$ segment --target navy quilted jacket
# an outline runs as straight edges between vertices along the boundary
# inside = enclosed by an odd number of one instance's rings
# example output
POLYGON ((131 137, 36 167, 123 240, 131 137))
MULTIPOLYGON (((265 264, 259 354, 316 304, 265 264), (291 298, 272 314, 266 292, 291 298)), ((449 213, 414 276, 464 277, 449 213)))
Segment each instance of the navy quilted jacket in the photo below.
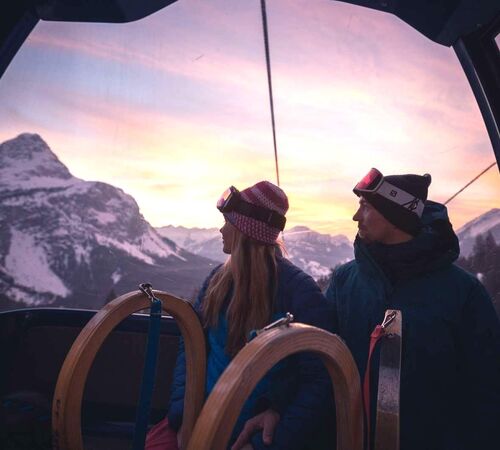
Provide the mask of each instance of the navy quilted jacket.
MULTIPOLYGON (((402 310, 403 326, 401 389, 401 450, 445 450, 500 449, 500 325, 490 298, 482 285, 475 277, 453 264, 459 253, 458 241, 449 223, 445 206, 427 201, 423 217, 424 229, 416 238, 407 243, 390 246, 379 244, 367 245, 357 238, 355 242, 355 259, 337 269, 325 296, 333 303, 336 324, 339 333, 352 352, 362 377, 365 373, 370 333, 382 320, 386 309, 402 310)), ((376 362, 371 371, 372 417, 375 417, 375 405, 378 367, 376 362)), ((376 352, 372 360, 379 361, 376 352)))
MULTIPOLYGON (((330 382, 326 370, 318 358, 311 354, 300 354, 289 357, 275 370, 267 376, 269 384, 256 403, 252 416, 269 407, 276 409, 280 413, 281 419, 275 431, 273 444, 269 446, 264 445, 261 438, 262 433, 257 433, 251 441, 255 450, 264 449, 280 449, 287 450, 302 449, 315 433, 324 428, 332 403, 330 382)), ((312 325, 328 330, 332 330, 333 318, 331 307, 312 278, 286 259, 278 256, 278 280, 274 316, 282 316, 287 312, 292 312, 295 321, 312 325)), ((176 430, 180 427, 182 419, 185 381, 185 357, 182 343, 181 343, 175 370, 168 415, 170 425, 176 430)), ((211 276, 209 276, 202 287, 196 304, 198 311, 211 276)), ((209 345, 208 352, 207 372, 211 371, 211 365, 216 358, 209 345)), ((237 437, 246 417, 239 421, 233 433, 233 440, 237 437)), ((207 332, 208 342, 217 330, 208 329, 207 332)))

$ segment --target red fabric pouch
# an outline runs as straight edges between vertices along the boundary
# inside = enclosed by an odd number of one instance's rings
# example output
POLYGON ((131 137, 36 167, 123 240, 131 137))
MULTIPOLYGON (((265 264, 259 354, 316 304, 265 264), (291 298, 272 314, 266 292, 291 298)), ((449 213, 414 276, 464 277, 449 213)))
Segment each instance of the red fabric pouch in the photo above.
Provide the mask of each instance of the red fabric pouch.
POLYGON ((147 434, 146 439, 145 446, 145 450, 178 450, 177 437, 177 432, 170 427, 169 428, 168 420, 166 417, 151 428, 147 434))

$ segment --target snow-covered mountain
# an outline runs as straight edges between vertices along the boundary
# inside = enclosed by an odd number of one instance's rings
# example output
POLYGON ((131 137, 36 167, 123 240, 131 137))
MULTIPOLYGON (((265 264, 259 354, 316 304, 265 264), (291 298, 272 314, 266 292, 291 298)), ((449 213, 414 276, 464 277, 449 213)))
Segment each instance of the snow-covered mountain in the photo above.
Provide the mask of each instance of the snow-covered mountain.
MULTIPOLYGON (((17 304, 74 306, 88 308, 100 308, 110 297, 136 289, 139 283, 149 281, 156 288, 188 298, 192 296, 216 261, 224 261, 220 234, 217 228, 204 229, 167 226, 156 230, 143 218, 134 199, 119 189, 105 183, 85 181, 74 177, 38 135, 23 134, 0 145, 0 310, 8 301, 17 304)), ((305 227, 296 227, 285 231, 284 240, 289 259, 316 278, 328 274, 331 267, 352 258, 352 245, 346 237, 318 233, 305 227)), ((500 209, 492 209, 462 227, 458 232, 463 256, 470 256, 476 237, 490 231, 500 243, 500 209)))
MULTIPOLYGON (((331 268, 353 258, 353 249, 352 244, 345 235, 338 235, 334 236, 327 234, 322 234, 302 226, 297 226, 289 230, 285 230, 284 241, 288 256, 292 262, 317 279, 322 276, 329 274, 331 268)), ((217 228, 193 228, 166 226, 158 229, 159 233, 190 252, 218 261, 224 261, 227 257, 223 254, 220 234, 217 228)), ((460 242, 461 256, 470 257, 477 236, 491 232, 496 240, 500 243, 500 209, 496 208, 485 213, 469 222, 457 231, 460 242)))
POLYGON ((352 244, 346 236, 325 234, 314 231, 304 226, 296 226, 285 232, 284 237, 284 241, 288 256, 291 261, 316 279, 320 277, 329 275, 331 269, 340 263, 346 262, 354 257, 352 244))
MULTIPOLYGON (((291 261, 316 278, 329 274, 331 268, 344 261, 352 259, 353 255, 352 245, 346 237, 342 235, 332 236, 328 234, 322 234, 303 226, 298 226, 284 231, 284 242, 288 257, 291 261)), ((227 257, 222 251, 222 244, 219 231, 215 228, 193 228, 166 226, 156 230, 163 236, 173 241, 180 246, 193 253, 218 261, 224 261, 227 257)))
POLYGON ((73 176, 39 136, 34 134, 23 134, 0 145, 0 304, 8 300, 33 305, 45 305, 49 304, 93 308, 101 307, 109 297, 136 289, 140 282, 150 281, 156 289, 165 290, 188 298, 200 284, 213 265, 212 261, 188 252, 161 237, 142 216, 134 199, 119 189, 105 183, 84 181, 73 176))
POLYGON ((157 228, 158 233, 162 236, 174 242, 180 247, 192 253, 203 256, 210 259, 221 262, 225 261, 227 257, 222 251, 222 244, 221 235, 218 228, 189 228, 181 226, 175 226, 169 225, 163 227, 157 228))
POLYGON ((468 257, 472 252, 476 238, 480 235, 484 235, 491 232, 497 243, 500 243, 500 208, 494 208, 469 222, 462 227, 457 231, 457 235, 460 241, 461 256, 468 257))

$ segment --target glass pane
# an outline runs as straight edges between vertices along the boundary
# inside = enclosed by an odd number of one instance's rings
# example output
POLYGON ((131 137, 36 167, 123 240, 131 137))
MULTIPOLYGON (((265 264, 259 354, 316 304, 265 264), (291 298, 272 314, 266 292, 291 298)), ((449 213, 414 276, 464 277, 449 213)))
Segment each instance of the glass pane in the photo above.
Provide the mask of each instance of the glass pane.
MULTIPOLYGON (((214 206, 219 196, 230 184, 242 189, 262 179, 276 181, 261 19, 259 4, 243 0, 184 0, 140 21, 128 24, 39 23, 0 81, 0 142, 10 141, 2 146, 1 284, 3 309, 28 305, 99 308, 110 298, 133 289, 142 281, 152 281, 155 287, 190 299, 215 263, 224 259, 218 230, 223 218, 214 206), (162 240, 157 229, 172 225, 161 232, 168 240, 162 240)), ((340 262, 352 257, 352 243, 358 227, 352 220, 358 200, 352 192, 353 185, 373 166, 385 174, 432 173, 429 198, 443 203, 495 159, 477 104, 453 50, 433 43, 392 15, 330 0, 290 2, 276 0, 268 3, 268 17, 281 185, 291 200, 284 239, 293 261, 318 278, 340 262)), ((494 167, 449 204, 449 213, 455 229, 499 206, 499 171, 494 167)), ((498 219, 499 210, 490 214, 498 219)))

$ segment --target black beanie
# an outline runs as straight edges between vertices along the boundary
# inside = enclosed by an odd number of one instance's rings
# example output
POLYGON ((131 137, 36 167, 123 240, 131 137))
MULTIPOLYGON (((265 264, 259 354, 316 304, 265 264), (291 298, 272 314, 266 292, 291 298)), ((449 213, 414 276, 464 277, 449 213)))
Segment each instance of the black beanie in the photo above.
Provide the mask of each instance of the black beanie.
MULTIPOLYGON (((414 236, 418 234, 421 228, 421 220, 416 211, 412 211, 401 205, 377 193, 363 192, 358 192, 354 190, 355 194, 364 198, 391 223, 401 230, 414 236)), ((384 177, 384 180, 396 187, 403 190, 423 203, 427 200, 428 192, 428 188, 431 182, 431 176, 428 174, 422 175, 407 174, 403 175, 393 175, 384 177)))

